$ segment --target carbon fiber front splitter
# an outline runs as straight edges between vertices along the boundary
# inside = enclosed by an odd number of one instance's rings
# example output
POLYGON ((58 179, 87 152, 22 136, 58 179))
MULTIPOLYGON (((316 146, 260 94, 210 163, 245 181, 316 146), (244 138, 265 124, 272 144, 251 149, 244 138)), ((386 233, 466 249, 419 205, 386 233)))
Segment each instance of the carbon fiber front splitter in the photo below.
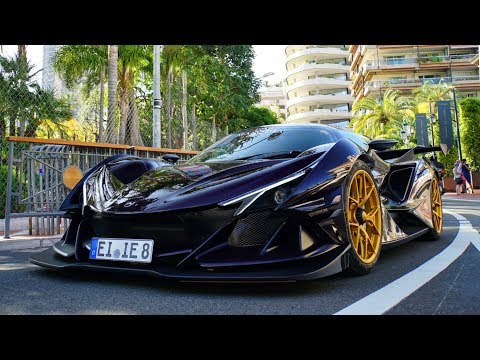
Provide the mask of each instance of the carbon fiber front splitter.
POLYGON ((248 270, 240 268, 225 270, 221 268, 216 268, 211 271, 202 268, 189 269, 149 264, 145 265, 99 261, 77 262, 74 257, 63 257, 57 254, 52 247, 42 252, 34 254, 30 258, 31 263, 44 267, 56 270, 79 269, 101 271, 109 271, 131 273, 136 273, 174 280, 205 281, 258 281, 263 282, 309 280, 328 276, 342 271, 346 267, 342 262, 342 255, 347 252, 350 247, 345 248, 340 247, 318 257, 293 263, 289 266, 278 268, 253 268, 249 265, 248 270))

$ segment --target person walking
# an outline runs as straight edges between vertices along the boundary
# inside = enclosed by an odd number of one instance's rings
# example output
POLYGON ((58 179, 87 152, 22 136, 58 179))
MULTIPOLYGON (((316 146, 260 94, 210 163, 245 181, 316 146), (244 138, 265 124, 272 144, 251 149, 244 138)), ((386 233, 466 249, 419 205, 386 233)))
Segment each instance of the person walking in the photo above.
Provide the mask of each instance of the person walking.
POLYGON ((466 163, 466 159, 462 159, 462 179, 465 186, 465 189, 467 193, 469 193, 473 194, 474 192, 471 179, 471 173, 468 164, 466 163))
POLYGON ((453 170, 453 175, 456 186, 455 187, 457 196, 458 195, 460 195, 462 191, 463 180, 462 179, 462 164, 461 160, 457 160, 454 165, 453 170))

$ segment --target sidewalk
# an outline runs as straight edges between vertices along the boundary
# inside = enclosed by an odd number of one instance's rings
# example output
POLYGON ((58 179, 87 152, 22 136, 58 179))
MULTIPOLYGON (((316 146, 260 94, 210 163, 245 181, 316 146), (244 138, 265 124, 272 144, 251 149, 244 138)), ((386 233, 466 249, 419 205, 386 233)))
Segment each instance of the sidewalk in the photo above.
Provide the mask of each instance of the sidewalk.
POLYGON ((6 239, 2 236, 0 236, 0 251, 24 249, 36 248, 41 247, 47 247, 52 245, 56 242, 61 239, 62 235, 37 236, 21 235, 11 235, 10 239, 6 239))
POLYGON ((10 221, 10 239, 4 239, 5 219, 0 219, 0 251, 13 250, 26 249, 42 247, 47 247, 52 245, 59 240, 60 240, 63 234, 47 235, 28 235, 29 232, 28 227, 28 218, 12 218, 10 221))
POLYGON ((458 195, 454 192, 449 192, 445 193, 442 197, 445 199, 458 200, 473 200, 480 201, 480 189, 475 189, 475 192, 472 194, 463 193, 458 195))

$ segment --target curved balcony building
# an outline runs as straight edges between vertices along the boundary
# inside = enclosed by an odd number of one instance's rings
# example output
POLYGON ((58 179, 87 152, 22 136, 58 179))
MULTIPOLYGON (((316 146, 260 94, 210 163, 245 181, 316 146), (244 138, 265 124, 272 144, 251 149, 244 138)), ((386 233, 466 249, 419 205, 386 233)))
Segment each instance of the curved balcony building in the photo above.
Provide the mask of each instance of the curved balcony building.
POLYGON ((342 126, 346 125, 351 117, 351 106, 354 100, 349 91, 350 82, 348 78, 350 67, 347 61, 349 53, 345 45, 290 45, 285 48, 286 58, 286 71, 285 87, 287 98, 286 104, 287 116, 286 121, 298 123, 319 123, 336 124, 342 126))

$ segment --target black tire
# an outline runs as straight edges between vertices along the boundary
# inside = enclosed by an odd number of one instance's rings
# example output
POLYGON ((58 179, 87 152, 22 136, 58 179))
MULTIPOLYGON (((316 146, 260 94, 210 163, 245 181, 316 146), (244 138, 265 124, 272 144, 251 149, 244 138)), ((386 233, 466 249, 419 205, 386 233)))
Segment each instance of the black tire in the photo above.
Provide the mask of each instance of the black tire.
MULTIPOLYGON (((369 273, 375 265, 379 257, 381 251, 383 232, 383 225, 382 208, 378 188, 369 167, 362 161, 358 160, 352 167, 344 182, 342 197, 343 207, 347 238, 351 246, 346 255, 348 257, 347 262, 348 266, 346 270, 348 273, 356 275, 365 275, 369 273), (349 215, 350 193, 352 185, 352 180, 357 178, 359 175, 366 176, 365 173, 371 178, 370 189, 372 182, 374 187, 370 196, 377 198, 371 200, 377 202, 378 212, 380 219, 379 234, 375 235, 377 249, 375 249, 374 253, 370 259, 366 262, 359 256, 358 252, 355 248, 353 239, 351 223, 351 212, 349 215)), ((361 239, 359 234, 357 244, 360 246, 361 239)), ((356 216, 354 220, 360 222, 360 220, 357 220, 358 216, 356 216)), ((368 248, 368 243, 365 239, 365 243, 368 248)), ((374 217, 377 221, 378 224, 378 218, 374 217)), ((365 225, 366 229, 369 225, 365 225)))

